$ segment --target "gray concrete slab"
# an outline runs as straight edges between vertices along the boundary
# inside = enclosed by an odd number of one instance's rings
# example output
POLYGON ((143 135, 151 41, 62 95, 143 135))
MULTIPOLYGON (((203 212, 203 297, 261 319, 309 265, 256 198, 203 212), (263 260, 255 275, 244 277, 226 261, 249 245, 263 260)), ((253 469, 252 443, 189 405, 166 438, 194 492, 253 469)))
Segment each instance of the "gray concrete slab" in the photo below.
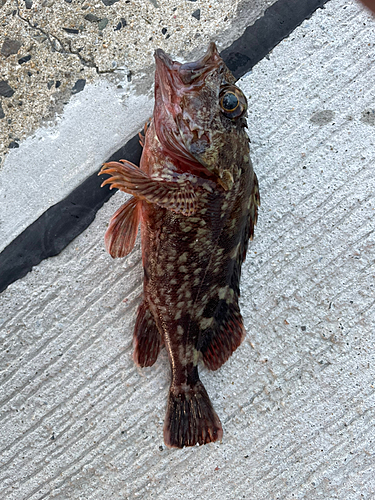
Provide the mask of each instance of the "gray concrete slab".
POLYGON ((248 334, 243 344, 218 372, 202 371, 202 379, 224 426, 223 442, 190 449, 168 450, 163 446, 162 431, 169 376, 165 352, 153 367, 138 371, 132 361, 131 335, 141 289, 140 245, 127 259, 115 262, 104 252, 103 237, 109 218, 125 197, 119 192, 102 208, 93 224, 58 256, 44 261, 23 279, 12 284, 0 297, 1 360, 0 499, 132 499, 136 498, 285 499, 371 499, 375 497, 374 414, 375 401, 374 188, 373 166, 375 158, 374 85, 374 19, 353 0, 332 0, 286 39, 239 82, 249 99, 249 131, 252 141, 252 156, 260 182, 262 203, 256 235, 243 270, 241 306, 248 334))

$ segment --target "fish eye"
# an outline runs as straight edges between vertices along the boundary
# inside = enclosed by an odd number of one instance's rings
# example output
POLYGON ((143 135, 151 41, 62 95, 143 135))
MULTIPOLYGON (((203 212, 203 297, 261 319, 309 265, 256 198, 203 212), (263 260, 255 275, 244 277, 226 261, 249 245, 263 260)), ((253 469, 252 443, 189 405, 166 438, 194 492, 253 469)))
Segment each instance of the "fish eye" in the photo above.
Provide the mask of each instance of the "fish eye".
POLYGON ((236 95, 232 92, 228 92, 222 97, 221 102, 221 106, 224 111, 228 112, 232 112, 236 110, 239 105, 239 101, 236 95))
POLYGON ((246 99, 244 95, 237 87, 233 86, 224 86, 221 91, 219 97, 219 103, 222 111, 225 116, 233 120, 235 120, 242 116, 247 110, 247 103, 246 99))

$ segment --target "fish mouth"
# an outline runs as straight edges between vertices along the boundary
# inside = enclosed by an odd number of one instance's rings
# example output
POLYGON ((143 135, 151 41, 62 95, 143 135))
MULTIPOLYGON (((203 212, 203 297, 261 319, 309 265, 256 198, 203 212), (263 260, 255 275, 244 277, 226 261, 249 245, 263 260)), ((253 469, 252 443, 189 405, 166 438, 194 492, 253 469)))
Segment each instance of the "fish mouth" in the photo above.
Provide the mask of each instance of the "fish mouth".
POLYGON ((195 151, 191 144, 198 139, 200 147, 208 147, 209 139, 199 127, 193 119, 185 120, 183 99, 187 94, 194 95, 204 86, 207 75, 225 65, 222 60, 214 43, 210 43, 207 51, 201 58, 194 62, 182 63, 176 62, 161 49, 157 49, 154 54, 156 63, 155 80, 155 100, 154 121, 158 138, 168 154, 179 163, 182 168, 198 175, 202 174, 208 177, 212 177, 213 173, 194 155, 195 151), (205 144, 206 137, 208 142, 205 144))
POLYGON ((198 79, 202 76, 216 68, 223 63, 216 47, 215 43, 211 42, 206 53, 199 59, 197 61, 185 63, 180 63, 171 59, 162 49, 157 49, 154 55, 156 63, 156 75, 165 79, 172 73, 176 72, 175 77, 178 76, 183 84, 188 85, 198 79))

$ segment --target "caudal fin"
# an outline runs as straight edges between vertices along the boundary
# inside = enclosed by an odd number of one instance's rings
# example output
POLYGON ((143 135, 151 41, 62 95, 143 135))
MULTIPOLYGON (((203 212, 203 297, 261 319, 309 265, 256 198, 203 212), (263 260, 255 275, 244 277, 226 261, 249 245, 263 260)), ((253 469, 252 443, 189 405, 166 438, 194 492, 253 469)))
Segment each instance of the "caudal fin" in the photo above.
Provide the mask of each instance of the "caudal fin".
POLYGON ((213 408, 208 395, 202 383, 199 381, 193 386, 189 387, 185 390, 181 388, 178 392, 175 388, 171 388, 169 395, 167 410, 164 426, 164 438, 165 444, 169 447, 182 448, 185 446, 191 446, 204 444, 222 439, 223 433, 221 422, 213 408))

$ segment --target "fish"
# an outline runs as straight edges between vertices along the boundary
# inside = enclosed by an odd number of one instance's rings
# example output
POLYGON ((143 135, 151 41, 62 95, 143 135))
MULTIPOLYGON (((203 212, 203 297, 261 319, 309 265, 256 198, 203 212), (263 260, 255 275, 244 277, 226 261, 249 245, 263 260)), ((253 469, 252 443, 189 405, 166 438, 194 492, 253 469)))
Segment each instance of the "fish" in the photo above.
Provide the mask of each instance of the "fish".
POLYGON ((222 424, 199 377, 198 366, 201 362, 210 370, 218 370, 243 341, 245 332, 239 306, 241 266, 245 259, 249 241, 253 238, 260 200, 258 182, 252 166, 247 131, 247 101, 243 92, 235 85, 236 80, 220 56, 215 44, 211 43, 206 53, 195 62, 181 63, 172 59, 161 49, 155 50, 155 101, 153 115, 141 136, 142 154, 139 167, 125 160, 106 162, 98 173, 110 175, 103 183, 132 195, 113 215, 105 235, 106 249, 113 258, 121 258, 132 252, 140 224, 143 271, 143 298, 138 310, 133 334, 135 363, 140 367, 153 366, 162 348, 166 348, 171 368, 171 380, 163 432, 165 445, 175 449, 223 440, 222 424))

